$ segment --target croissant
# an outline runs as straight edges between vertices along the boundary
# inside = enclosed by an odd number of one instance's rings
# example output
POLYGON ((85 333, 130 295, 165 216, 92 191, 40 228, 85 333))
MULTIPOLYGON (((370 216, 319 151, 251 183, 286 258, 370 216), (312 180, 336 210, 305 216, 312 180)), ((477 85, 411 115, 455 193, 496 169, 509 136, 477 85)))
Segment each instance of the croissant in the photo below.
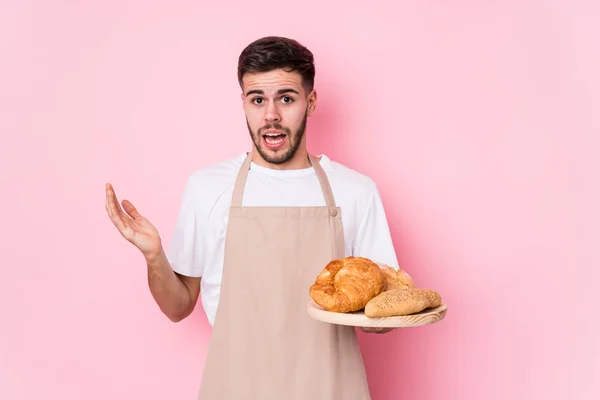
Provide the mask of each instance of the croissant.
POLYGON ((363 309, 368 302, 383 291, 386 286, 386 279, 379 266, 367 258, 350 256, 329 262, 316 279, 315 283, 311 286, 309 292, 311 297, 319 306, 328 311, 337 312, 351 312, 363 309))
POLYGON ((407 272, 401 269, 397 270, 388 266, 384 264, 378 263, 379 266, 385 277, 386 281, 386 286, 384 291, 406 288, 415 287, 414 281, 407 272))

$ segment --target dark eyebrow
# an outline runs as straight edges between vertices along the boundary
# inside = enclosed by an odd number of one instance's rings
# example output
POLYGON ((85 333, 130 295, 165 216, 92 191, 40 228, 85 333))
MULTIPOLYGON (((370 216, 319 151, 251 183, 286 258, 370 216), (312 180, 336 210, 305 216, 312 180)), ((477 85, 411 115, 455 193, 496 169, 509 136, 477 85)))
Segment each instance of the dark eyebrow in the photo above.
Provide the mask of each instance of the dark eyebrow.
MULTIPOLYGON (((285 89, 282 89, 278 91, 278 95, 284 94, 287 93, 291 93, 289 92, 299 95, 299 92, 293 89, 289 88, 285 89)), ((248 96, 252 94, 264 95, 264 91, 262 90, 251 90, 246 93, 246 96, 248 96)))
POLYGON ((279 95, 287 93, 294 93, 298 95, 299 95, 299 92, 293 89, 289 88, 287 89, 282 89, 278 91, 278 93, 279 95))

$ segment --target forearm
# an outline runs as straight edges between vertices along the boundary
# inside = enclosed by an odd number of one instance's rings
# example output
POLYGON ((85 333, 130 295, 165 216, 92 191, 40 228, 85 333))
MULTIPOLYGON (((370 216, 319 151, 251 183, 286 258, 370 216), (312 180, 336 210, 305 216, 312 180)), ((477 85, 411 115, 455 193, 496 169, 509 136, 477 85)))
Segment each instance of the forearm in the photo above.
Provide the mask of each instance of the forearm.
POLYGON ((146 258, 148 273, 148 282, 151 293, 162 312, 173 322, 177 322, 183 319, 189 315, 193 308, 193 298, 189 288, 179 277, 173 270, 164 252, 162 250, 157 256, 146 258))

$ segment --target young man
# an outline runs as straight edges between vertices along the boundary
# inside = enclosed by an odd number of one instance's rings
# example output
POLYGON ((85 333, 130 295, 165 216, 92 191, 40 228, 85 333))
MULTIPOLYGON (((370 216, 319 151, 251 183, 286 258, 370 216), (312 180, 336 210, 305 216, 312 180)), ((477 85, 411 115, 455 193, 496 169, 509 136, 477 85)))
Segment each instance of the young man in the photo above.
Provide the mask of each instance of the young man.
POLYGON ((316 109, 317 95, 314 86, 313 54, 296 41, 279 37, 266 37, 252 43, 240 54, 238 71, 242 99, 253 151, 198 170, 190 175, 185 189, 175 232, 167 255, 162 246, 159 232, 126 200, 122 202, 123 212, 109 183, 106 189, 106 209, 119 232, 145 254, 150 290, 161 310, 173 321, 180 321, 192 312, 200 295, 209 322, 213 328, 199 396, 203 400, 294 400, 364 400, 370 398, 363 364, 353 327, 324 324, 311 319, 306 312, 309 288, 326 264, 333 259, 351 255, 367 257, 394 267, 398 266, 385 214, 376 184, 370 178, 333 161, 326 156, 317 157, 307 153, 305 132, 308 119, 316 109))

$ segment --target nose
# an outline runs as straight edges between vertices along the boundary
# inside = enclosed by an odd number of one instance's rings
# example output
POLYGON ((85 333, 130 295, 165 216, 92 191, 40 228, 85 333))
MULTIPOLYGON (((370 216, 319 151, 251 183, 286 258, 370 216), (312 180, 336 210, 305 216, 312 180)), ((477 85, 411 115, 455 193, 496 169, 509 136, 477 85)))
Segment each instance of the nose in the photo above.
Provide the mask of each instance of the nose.
POLYGON ((265 109, 265 121, 269 123, 275 122, 279 122, 281 118, 279 111, 277 107, 274 102, 269 102, 266 108, 265 109))

